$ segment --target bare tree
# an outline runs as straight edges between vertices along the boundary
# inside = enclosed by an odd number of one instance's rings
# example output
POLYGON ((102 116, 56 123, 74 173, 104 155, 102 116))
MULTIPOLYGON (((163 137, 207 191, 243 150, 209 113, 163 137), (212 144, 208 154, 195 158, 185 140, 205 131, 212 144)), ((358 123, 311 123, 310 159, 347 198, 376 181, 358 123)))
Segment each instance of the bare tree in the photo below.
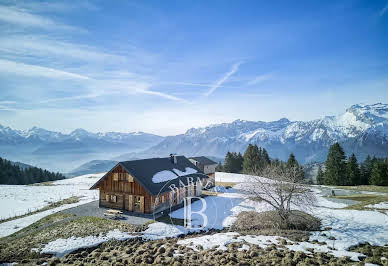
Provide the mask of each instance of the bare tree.
POLYGON ((292 209, 304 209, 312 207, 315 201, 315 195, 307 184, 303 183, 300 167, 287 167, 281 164, 270 164, 261 171, 254 171, 254 176, 249 177, 247 183, 242 188, 243 191, 250 196, 263 201, 269 204, 276 210, 283 222, 287 225, 289 225, 289 220, 292 209))

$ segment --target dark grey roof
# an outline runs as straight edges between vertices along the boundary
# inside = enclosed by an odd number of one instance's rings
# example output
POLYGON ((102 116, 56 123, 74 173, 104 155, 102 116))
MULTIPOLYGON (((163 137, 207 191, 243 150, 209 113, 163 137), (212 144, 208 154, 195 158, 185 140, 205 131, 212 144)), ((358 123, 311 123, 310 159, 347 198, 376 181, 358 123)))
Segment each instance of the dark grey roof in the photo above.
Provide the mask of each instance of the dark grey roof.
POLYGON ((191 157, 188 159, 192 159, 198 162, 199 162, 204 165, 210 165, 217 164, 217 163, 208 158, 204 156, 200 156, 196 157, 191 157))
MULTIPOLYGON (((178 162, 175 164, 171 162, 170 157, 164 158, 155 158, 139 160, 127 161, 117 163, 122 165, 126 171, 134 177, 138 183, 140 183, 150 194, 155 195, 165 192, 170 190, 170 185, 180 186, 180 182, 187 186, 188 182, 188 177, 192 177, 195 181, 198 178, 208 178, 208 176, 206 175, 193 164, 184 156, 176 156, 178 162), (186 166, 197 170, 197 173, 180 176, 177 175, 176 179, 164 182, 159 183, 155 183, 151 180, 155 174, 161 171, 167 170, 171 171, 175 168, 183 172, 186 170, 186 166)), ((110 171, 102 177, 98 182, 91 187, 92 190, 97 187, 98 183, 106 177, 110 172, 110 171)), ((111 171, 117 166, 116 165, 111 171)))

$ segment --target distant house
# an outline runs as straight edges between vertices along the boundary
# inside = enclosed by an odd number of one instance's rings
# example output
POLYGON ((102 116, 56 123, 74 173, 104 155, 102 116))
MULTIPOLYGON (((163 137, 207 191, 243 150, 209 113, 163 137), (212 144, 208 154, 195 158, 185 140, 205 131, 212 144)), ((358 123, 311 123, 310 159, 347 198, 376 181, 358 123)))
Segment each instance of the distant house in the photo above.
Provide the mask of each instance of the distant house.
POLYGON ((190 157, 189 160, 197 167, 203 172, 210 177, 214 179, 215 177, 215 172, 217 164, 217 163, 208 158, 203 156, 198 156, 200 157, 190 157))
POLYGON ((89 189, 99 189, 99 206, 143 213, 156 213, 182 203, 184 198, 188 196, 198 196, 202 194, 202 187, 210 179, 199 168, 194 165, 184 156, 172 156, 165 158, 157 158, 138 160, 120 162, 116 165, 89 189))

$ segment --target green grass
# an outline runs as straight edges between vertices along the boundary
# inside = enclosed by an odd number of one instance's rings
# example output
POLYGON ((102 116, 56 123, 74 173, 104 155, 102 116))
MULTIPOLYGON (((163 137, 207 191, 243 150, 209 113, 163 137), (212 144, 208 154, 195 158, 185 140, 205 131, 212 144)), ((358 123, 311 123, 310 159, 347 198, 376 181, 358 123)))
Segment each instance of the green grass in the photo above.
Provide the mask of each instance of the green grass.
POLYGON ((382 186, 364 185, 360 185, 358 186, 332 186, 332 187, 340 189, 354 190, 359 191, 377 192, 388 193, 388 186, 382 186))
POLYGON ((170 224, 184 226, 184 219, 173 218, 171 217, 167 214, 165 215, 164 215, 156 219, 156 221, 166 223, 166 224, 170 224))
POLYGON ((343 199, 359 201, 359 203, 348 206, 343 209, 365 210, 371 209, 365 206, 372 204, 376 204, 382 202, 388 201, 388 196, 383 195, 367 194, 354 194, 356 195, 337 196, 333 196, 333 198, 343 199))
POLYGON ((232 187, 236 185, 237 184, 239 183, 233 182, 220 182, 216 181, 215 184, 217 186, 232 187))
POLYGON ((34 211, 30 211, 22 215, 15 216, 0 220, 0 224, 3 223, 21 218, 41 212, 45 211, 62 206, 62 205, 71 204, 79 202, 80 197, 74 197, 75 196, 55 202, 49 204, 49 205, 42 208, 34 211))
POLYGON ((68 238, 73 236, 84 237, 94 235, 104 234, 111 230, 118 229, 122 232, 137 232, 142 230, 141 226, 136 226, 120 221, 115 221, 107 219, 95 217, 89 217, 85 216, 76 218, 72 215, 63 213, 57 213, 46 217, 23 229, 9 236, 0 239, 0 264, 3 262, 19 262, 24 259, 38 259, 44 257, 48 257, 48 255, 32 252, 31 249, 35 248, 39 248, 51 241, 61 238, 68 238))

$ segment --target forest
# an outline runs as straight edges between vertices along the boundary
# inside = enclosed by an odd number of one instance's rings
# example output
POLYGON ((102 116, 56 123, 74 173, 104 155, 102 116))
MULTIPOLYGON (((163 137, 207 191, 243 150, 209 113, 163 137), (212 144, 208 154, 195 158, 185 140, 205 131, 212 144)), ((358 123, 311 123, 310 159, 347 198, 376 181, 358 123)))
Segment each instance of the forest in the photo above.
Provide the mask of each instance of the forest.
POLYGON ((59 180, 65 178, 64 174, 58 173, 51 172, 41 168, 35 167, 24 167, 22 168, 10 161, 0 157, 0 184, 19 185, 23 185, 43 182, 59 180))

